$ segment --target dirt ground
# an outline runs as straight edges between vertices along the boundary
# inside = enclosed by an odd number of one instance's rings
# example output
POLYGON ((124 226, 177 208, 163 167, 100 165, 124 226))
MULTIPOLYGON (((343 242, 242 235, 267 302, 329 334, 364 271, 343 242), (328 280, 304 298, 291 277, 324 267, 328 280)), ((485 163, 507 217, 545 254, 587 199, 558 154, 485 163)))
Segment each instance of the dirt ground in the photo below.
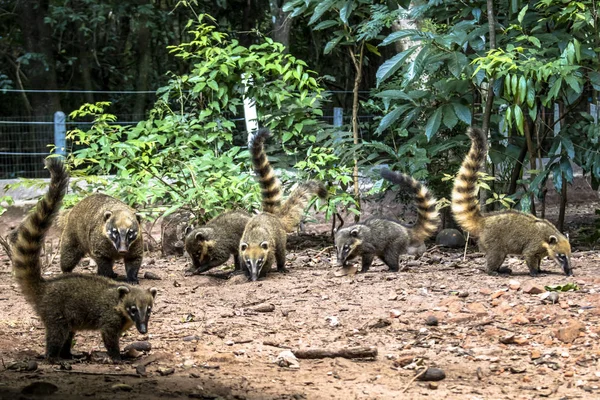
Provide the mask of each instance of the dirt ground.
MULTIPOLYGON (((378 260, 368 273, 340 277, 326 225, 307 225, 307 234, 291 235, 288 250, 288 274, 271 273, 265 280, 253 283, 220 269, 207 276, 183 276, 188 263, 185 257, 162 258, 159 253, 147 254, 140 275, 151 271, 162 280, 140 279, 143 287, 157 286, 159 293, 146 337, 132 328, 122 337, 121 348, 138 341, 147 341, 152 347, 117 365, 103 362, 104 349, 98 332, 77 333, 74 350, 82 359, 62 366, 44 362, 44 327, 21 295, 12 278, 9 261, 0 249, 0 399, 34 398, 33 391, 56 391, 50 398, 71 399, 81 398, 114 399, 144 398, 255 399, 393 399, 402 398, 469 399, 600 398, 600 253, 577 244, 577 235, 572 235, 574 278, 568 278, 548 259, 541 266, 547 272, 535 279, 528 276, 524 262, 515 256, 504 262, 513 268, 513 276, 490 277, 481 271, 485 259, 472 246, 464 259, 462 250, 447 250, 430 245, 427 253, 417 260, 407 256, 402 273, 390 273, 378 260), (312 349, 340 350, 357 347, 376 348, 377 357, 364 359, 329 358, 300 359, 289 367, 276 359, 285 350, 312 349), (580 290, 560 293, 555 304, 544 296, 544 286, 576 282, 580 290), (435 383, 413 379, 423 366, 443 369, 446 378, 435 383), (53 383, 50 388, 38 382, 53 383)), ((599 204, 569 208, 572 234, 595 218, 592 213, 599 204)), ((58 242, 55 231, 46 246, 47 276, 60 273, 55 252, 58 242)), ((0 218, 0 235, 18 223, 23 214, 9 212, 0 218)), ((75 271, 94 274, 93 268, 79 266, 75 271)), ((122 264, 115 265, 116 272, 125 273, 122 264)))

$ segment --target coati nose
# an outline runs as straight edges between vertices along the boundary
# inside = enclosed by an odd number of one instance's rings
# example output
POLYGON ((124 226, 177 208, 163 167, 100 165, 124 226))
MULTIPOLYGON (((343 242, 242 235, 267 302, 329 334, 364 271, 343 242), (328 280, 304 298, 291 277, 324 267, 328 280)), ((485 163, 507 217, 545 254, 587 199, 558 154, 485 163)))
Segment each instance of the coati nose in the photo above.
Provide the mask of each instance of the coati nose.
POLYGON ((142 323, 137 327, 139 332, 142 334, 146 334, 147 332, 147 328, 145 323, 142 323))
POLYGON ((258 280, 258 276, 253 274, 251 278, 252 281, 256 281, 258 280))

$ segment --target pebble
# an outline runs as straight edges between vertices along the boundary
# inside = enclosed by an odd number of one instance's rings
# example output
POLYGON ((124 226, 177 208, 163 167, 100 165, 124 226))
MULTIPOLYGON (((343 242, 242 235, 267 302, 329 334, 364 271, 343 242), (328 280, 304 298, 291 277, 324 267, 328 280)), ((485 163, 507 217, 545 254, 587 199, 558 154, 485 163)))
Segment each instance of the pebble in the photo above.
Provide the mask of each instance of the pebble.
POLYGON ((431 326, 438 326, 439 322, 438 318, 437 317, 433 315, 428 315, 425 321, 426 325, 431 326))
MULTIPOLYGON (((417 378, 417 380, 422 381, 439 381, 445 379, 446 376, 444 371, 442 369, 430 367, 428 369, 417 378)), ((416 373, 420 373, 423 371, 421 370, 420 370, 416 373)))
POLYGON ((150 342, 146 341, 137 341, 132 343, 125 346, 124 350, 127 351, 131 349, 134 349, 138 351, 150 351, 152 347, 150 342))
POLYGON ((174 368, 169 367, 167 368, 163 367, 159 367, 157 371, 161 376, 167 376, 172 374, 175 372, 174 368))
POLYGON ((147 270, 144 274, 144 279, 153 280, 162 280, 162 278, 155 273, 148 271, 147 270))

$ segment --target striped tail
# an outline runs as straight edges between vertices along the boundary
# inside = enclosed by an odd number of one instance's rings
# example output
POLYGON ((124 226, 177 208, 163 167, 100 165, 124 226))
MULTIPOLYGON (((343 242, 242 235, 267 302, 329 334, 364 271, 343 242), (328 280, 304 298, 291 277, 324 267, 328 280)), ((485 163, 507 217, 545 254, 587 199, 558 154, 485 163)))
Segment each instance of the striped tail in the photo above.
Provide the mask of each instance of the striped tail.
POLYGON ((23 221, 17 229, 16 240, 12 247, 12 260, 15 277, 27 301, 34 304, 42 293, 43 280, 41 272, 40 254, 44 238, 52 223, 59 209, 67 188, 69 176, 62 161, 57 158, 46 159, 46 166, 51 175, 50 185, 48 191, 43 198, 39 200, 33 212, 26 216, 23 221))
POLYGON ((432 236, 438 228, 439 222, 439 215, 436 209, 436 200, 428 189, 418 181, 408 175, 397 172, 390 171, 388 168, 381 171, 381 176, 385 179, 395 184, 410 187, 414 193, 417 207, 418 216, 414 226, 411 227, 411 239, 416 242, 422 243, 426 239, 432 236))
POLYGON ((326 199, 328 192, 325 186, 322 182, 312 180, 303 183, 294 190, 276 214, 280 217, 284 227, 287 232, 293 232, 300 222, 305 208, 310 201, 315 195, 322 199, 326 199))
POLYGON ((479 235, 483 226, 483 216, 478 202, 477 195, 478 190, 477 186, 478 172, 483 166, 487 152, 487 141, 486 134, 480 129, 472 127, 468 129, 467 133, 471 140, 471 146, 469 151, 462 164, 454 183, 452 194, 452 211, 454 218, 461 228, 476 237, 479 235))
POLYGON ((270 164, 264 149, 264 143, 265 139, 271 136, 270 131, 266 128, 261 128, 252 139, 250 143, 250 149, 254 171, 258 176, 259 184, 261 188, 262 198, 262 206, 263 212, 275 213, 281 207, 281 195, 282 197, 281 185, 270 164))

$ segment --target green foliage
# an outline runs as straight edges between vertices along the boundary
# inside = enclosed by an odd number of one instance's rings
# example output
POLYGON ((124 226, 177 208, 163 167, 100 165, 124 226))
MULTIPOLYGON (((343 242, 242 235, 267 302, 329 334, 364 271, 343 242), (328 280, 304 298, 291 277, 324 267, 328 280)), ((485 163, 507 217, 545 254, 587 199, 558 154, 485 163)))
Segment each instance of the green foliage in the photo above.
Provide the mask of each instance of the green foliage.
POLYGON ((10 206, 15 203, 11 196, 7 195, 2 195, 4 196, 0 196, 0 215, 4 214, 6 211, 8 206, 10 206))

